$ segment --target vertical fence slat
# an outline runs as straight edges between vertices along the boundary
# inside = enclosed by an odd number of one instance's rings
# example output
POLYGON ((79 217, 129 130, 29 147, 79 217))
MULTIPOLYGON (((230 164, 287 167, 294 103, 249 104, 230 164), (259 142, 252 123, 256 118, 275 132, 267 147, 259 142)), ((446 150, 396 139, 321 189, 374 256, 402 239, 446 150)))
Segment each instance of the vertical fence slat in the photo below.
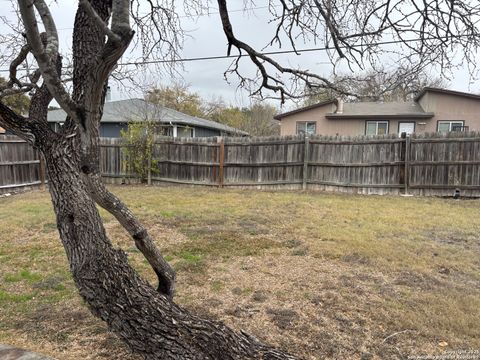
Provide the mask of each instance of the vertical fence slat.
POLYGON ((308 175, 308 169, 309 149, 309 139, 307 135, 305 135, 304 144, 303 164, 303 176, 302 174, 303 180, 302 185, 302 189, 305 190, 307 189, 308 175))
POLYGON ((405 152, 404 159, 405 163, 404 170, 405 187, 404 192, 406 196, 408 194, 409 182, 410 175, 409 174, 410 150, 411 152, 411 138, 410 136, 406 136, 405 141, 405 152))
POLYGON ((224 173, 225 153, 225 143, 223 137, 219 139, 219 173, 218 177, 219 183, 219 187, 223 187, 224 185, 224 173))

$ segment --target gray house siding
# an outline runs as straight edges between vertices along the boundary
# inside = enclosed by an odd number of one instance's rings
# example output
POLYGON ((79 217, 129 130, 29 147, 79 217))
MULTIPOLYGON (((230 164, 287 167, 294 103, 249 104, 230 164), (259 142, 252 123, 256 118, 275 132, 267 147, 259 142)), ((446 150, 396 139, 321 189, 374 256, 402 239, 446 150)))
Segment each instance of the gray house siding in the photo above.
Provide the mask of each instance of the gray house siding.
POLYGON ((219 136, 221 135, 219 130, 204 128, 196 127, 195 130, 195 137, 210 137, 219 136))
MULTIPOLYGON (((128 123, 100 123, 100 137, 117 138, 121 138, 121 130, 128 131, 128 123)), ((194 137, 208 137, 221 136, 222 134, 220 130, 198 127, 194 127, 194 137)), ((50 128, 55 131, 55 127, 59 127, 61 126, 55 123, 50 123, 50 128)), ((172 131, 170 131, 168 135, 172 136, 172 131)))
MULTIPOLYGON (((101 123, 100 126, 100 136, 102 137, 106 137, 117 138, 121 137, 121 130, 127 130, 128 128, 128 124, 124 123, 101 123)), ((50 123, 50 128, 55 131, 60 128, 61 125, 60 125, 56 123, 50 123)))
POLYGON ((127 131, 126 130, 128 129, 128 125, 125 123, 101 123, 100 126, 100 136, 102 137, 106 137, 117 138, 121 137, 121 130, 127 131))
MULTIPOLYGON (((124 123, 101 123, 100 128, 100 137, 106 137, 117 138, 121 137, 121 130, 128 130, 128 124, 124 123)), ((195 137, 207 137, 220 136, 221 132, 219 130, 197 127, 195 127, 194 134, 195 137)))

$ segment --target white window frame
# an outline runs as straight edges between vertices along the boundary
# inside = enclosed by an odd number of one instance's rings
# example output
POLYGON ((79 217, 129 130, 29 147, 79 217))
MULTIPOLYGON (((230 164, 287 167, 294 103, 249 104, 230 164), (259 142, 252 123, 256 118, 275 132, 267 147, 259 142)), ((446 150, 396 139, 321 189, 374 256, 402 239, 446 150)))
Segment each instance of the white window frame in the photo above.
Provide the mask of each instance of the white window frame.
POLYGON ((439 120, 437 123, 437 132, 440 132, 439 127, 440 129, 440 124, 449 124, 449 128, 448 132, 450 132, 454 130, 452 130, 453 124, 460 124, 460 122, 463 129, 465 126, 465 121, 463 120, 439 120))
POLYGON ((400 130, 401 124, 413 124, 413 131, 410 133, 406 132, 408 133, 405 134, 410 135, 416 131, 417 123, 414 121, 399 121, 398 124, 398 133, 400 137, 402 133, 400 130))
POLYGON ((298 135, 303 134, 312 135, 316 134, 317 122, 315 121, 299 121, 297 122, 296 123, 296 134, 298 135), (313 124, 314 126, 314 132, 312 133, 307 133, 308 126, 309 124, 313 124), (304 128, 305 130, 301 132, 299 130, 299 126, 300 124, 304 125, 304 128))
POLYGON ((191 135, 191 136, 188 137, 194 137, 194 128, 189 126, 185 126, 177 125, 176 127, 175 125, 174 136, 175 137, 180 137, 179 135, 180 131, 178 130, 182 129, 182 131, 189 130, 191 135))
POLYGON ((378 125, 381 124, 386 124, 386 133, 384 134, 389 134, 389 121, 387 120, 367 120, 365 124, 365 135, 378 135, 378 125), (375 134, 367 134, 368 124, 371 123, 375 123, 375 134))

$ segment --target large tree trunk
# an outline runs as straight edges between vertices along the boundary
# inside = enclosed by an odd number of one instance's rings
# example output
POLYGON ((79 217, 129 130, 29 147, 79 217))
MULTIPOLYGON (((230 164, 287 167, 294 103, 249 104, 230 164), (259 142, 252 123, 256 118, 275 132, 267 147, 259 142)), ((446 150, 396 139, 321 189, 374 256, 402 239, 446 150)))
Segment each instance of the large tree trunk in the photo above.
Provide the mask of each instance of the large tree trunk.
POLYGON ((73 277, 81 295, 93 313, 105 321, 111 330, 122 338, 134 352, 148 359, 294 359, 294 357, 278 351, 245 334, 235 332, 219 322, 205 320, 195 316, 173 303, 169 297, 158 292, 142 279, 128 263, 126 254, 122 250, 114 248, 106 235, 98 210, 80 173, 78 156, 75 151, 74 138, 61 143, 50 144, 43 150, 48 171, 49 185, 61 239, 67 255, 73 277))
POLYGON ((175 304, 172 299, 175 275, 156 247, 153 240, 125 205, 105 188, 101 181, 98 166, 98 133, 108 76, 134 36, 129 25, 129 0, 80 0, 81 5, 76 15, 73 44, 74 66, 73 93, 71 97, 62 86, 59 75, 61 69, 56 31, 46 3, 42 0, 37 0, 32 4, 40 15, 47 32, 47 43, 42 43, 32 5, 28 0, 19 0, 19 7, 26 30, 27 38, 45 81, 32 98, 31 112, 28 119, 18 115, 0 103, 0 122, 38 148, 45 157, 51 195, 59 232, 69 262, 72 275, 80 294, 94 315, 105 321, 113 332, 122 338, 133 351, 147 359, 295 359, 289 355, 278 351, 241 332, 235 332, 221 323, 198 318, 175 304), (110 211, 129 232, 159 277, 159 286, 157 290, 140 277, 129 264, 125 252, 113 247, 106 234, 96 203, 110 211), (59 135, 50 130, 46 121, 47 107, 53 95, 68 115, 64 129, 59 135), (111 31, 107 31, 108 41, 101 29, 107 26, 111 14, 111 31))

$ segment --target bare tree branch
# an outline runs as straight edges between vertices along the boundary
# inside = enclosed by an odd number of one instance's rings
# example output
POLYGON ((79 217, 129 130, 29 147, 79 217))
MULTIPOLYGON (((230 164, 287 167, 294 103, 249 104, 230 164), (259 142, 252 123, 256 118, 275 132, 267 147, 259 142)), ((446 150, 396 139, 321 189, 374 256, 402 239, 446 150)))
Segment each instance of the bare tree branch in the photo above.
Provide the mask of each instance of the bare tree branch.
POLYGON ((28 120, 28 119, 22 116, 17 114, 4 104, 0 100, 0 124, 1 126, 11 130, 15 134, 28 142, 33 145, 35 142, 36 137, 32 128, 32 124, 28 120))
MULTIPOLYGON (((438 66, 443 74, 452 69, 458 57, 453 56, 452 49, 458 49, 469 66, 470 72, 476 68, 475 55, 480 45, 480 31, 478 27, 480 15, 480 2, 467 0, 437 0, 431 1, 399 0, 299 0, 281 0, 279 4, 273 1, 269 1, 269 10, 272 17, 271 23, 275 25, 275 33, 269 44, 281 47, 287 38, 293 50, 297 51, 298 43, 302 40, 309 43, 321 42, 336 70, 337 65, 347 65, 353 76, 360 71, 376 68, 379 63, 389 62, 406 68, 404 64, 416 64, 408 68, 419 71, 430 66, 438 66)), ((285 67, 275 60, 262 58, 261 53, 253 51, 235 36, 230 23, 226 1, 218 1, 223 26, 228 42, 228 54, 233 47, 248 54, 251 60, 258 70, 257 77, 245 77, 239 66, 239 59, 233 62, 225 75, 235 74, 239 78, 240 86, 250 88, 251 94, 262 96, 262 89, 275 93, 283 100, 288 97, 296 99, 306 89, 320 89, 333 87, 326 78, 318 77, 308 71, 302 71, 285 67)), ((333 89, 336 93, 343 94, 339 89, 333 89)), ((352 93, 342 95, 352 97, 352 93)))
POLYGON ((30 78, 30 82, 24 82, 17 78, 17 69, 26 59, 31 50, 29 45, 27 44, 22 46, 17 56, 11 61, 9 68, 9 78, 5 85, 0 85, 0 99, 9 96, 13 95, 26 93, 37 87, 36 83, 38 82, 39 78, 35 77, 30 78))
MULTIPOLYGON (((279 94, 282 103, 288 98, 297 98, 301 96, 295 94, 285 86, 284 82, 269 74, 265 64, 273 66, 273 68, 283 74, 284 73, 292 75, 294 80, 301 80, 306 83, 308 87, 327 87, 332 88, 340 93, 344 93, 342 89, 337 89, 334 84, 327 79, 316 74, 307 71, 284 67, 270 57, 263 54, 255 50, 247 44, 239 40, 235 37, 229 17, 226 0, 218 0, 219 10, 222 23, 228 42, 228 46, 227 55, 230 55, 232 46, 235 46, 241 55, 242 50, 248 54, 251 60, 257 67, 260 74, 260 85, 252 93, 252 95, 262 95, 262 89, 267 89, 279 94)), ((236 73, 241 79, 243 85, 248 81, 240 75, 238 68, 239 56, 230 71, 236 73)), ((356 96, 352 93, 346 93, 343 95, 356 96)))
MULTIPOLYGON (((167 71, 172 75, 176 75, 176 68, 181 67, 181 64, 174 61, 180 58, 179 52, 183 46, 183 39, 186 35, 182 28, 180 18, 176 8, 175 0, 148 0, 146 1, 132 0, 130 10, 132 18, 132 26, 138 36, 134 43, 135 49, 138 48, 141 52, 141 57, 138 61, 143 61, 153 58, 171 59, 170 63, 159 66, 159 70, 167 71)), ((203 10, 208 7, 208 2, 195 0, 184 2, 185 13, 192 13, 191 16, 203 10)))
POLYGON ((112 0, 112 31, 121 34, 123 33, 126 34, 131 32, 130 23, 130 17, 129 8, 130 2, 127 0, 112 0))
MULTIPOLYGON (((43 78, 49 90, 58 103, 62 106, 69 116, 73 118, 77 118, 77 107, 64 88, 55 68, 52 63, 51 57, 56 58, 57 54, 48 54, 45 49, 38 31, 38 26, 33 8, 33 4, 31 0, 19 0, 19 6, 26 32, 28 43, 37 62, 42 73, 43 78)), ((53 42, 52 46, 47 43, 47 48, 52 51, 56 48, 55 41, 58 48, 58 40, 55 36, 56 31, 54 26, 51 26, 48 14, 44 20, 44 26, 50 30, 50 38, 53 42)))
POLYGON ((30 52, 30 46, 27 44, 23 46, 22 47, 18 55, 11 63, 9 69, 10 70, 9 74, 9 78, 8 85, 11 86, 15 84, 21 86, 20 82, 17 78, 17 69, 20 64, 24 62, 27 56, 30 52))
POLYGON ((79 2, 88 14, 90 16, 94 19, 97 25, 105 35, 107 35, 110 40, 114 42, 120 42, 121 38, 111 30, 101 17, 99 16, 88 0, 80 0, 79 2))
POLYGON ((58 33, 56 27, 56 26, 49 9, 44 0, 33 0, 33 3, 41 18, 46 31, 46 35, 47 37, 46 42, 45 51, 48 55, 52 57, 56 57, 58 53, 59 45, 58 33))
POLYGON ((136 247, 139 249, 153 269, 158 278, 158 289, 159 293, 164 294, 170 298, 173 298, 175 287, 175 272, 162 256, 158 248, 146 229, 140 223, 124 203, 116 196, 109 191, 104 184, 99 173, 94 174, 89 174, 84 177, 93 198, 100 206, 112 214, 134 239, 136 247))

